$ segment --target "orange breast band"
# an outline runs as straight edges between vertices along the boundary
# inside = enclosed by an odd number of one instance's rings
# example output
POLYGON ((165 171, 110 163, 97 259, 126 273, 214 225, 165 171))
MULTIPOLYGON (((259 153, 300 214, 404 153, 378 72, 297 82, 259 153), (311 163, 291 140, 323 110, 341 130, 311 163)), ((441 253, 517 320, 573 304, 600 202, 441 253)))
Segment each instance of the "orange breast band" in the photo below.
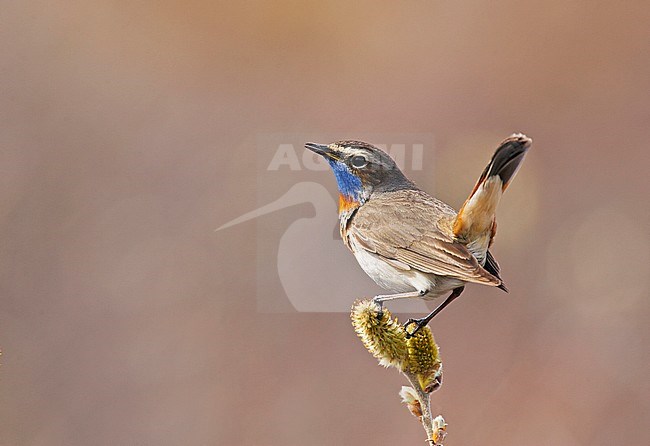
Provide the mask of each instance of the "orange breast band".
POLYGON ((359 206, 359 202, 355 200, 351 197, 343 194, 339 194, 339 205, 338 209, 339 213, 343 213, 349 211, 358 207, 359 206))

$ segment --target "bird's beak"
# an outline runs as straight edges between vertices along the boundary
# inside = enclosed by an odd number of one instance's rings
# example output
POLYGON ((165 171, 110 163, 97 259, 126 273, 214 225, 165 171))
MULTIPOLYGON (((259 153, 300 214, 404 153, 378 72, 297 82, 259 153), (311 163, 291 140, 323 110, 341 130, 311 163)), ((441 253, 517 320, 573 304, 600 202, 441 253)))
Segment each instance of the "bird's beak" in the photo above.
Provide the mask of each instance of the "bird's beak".
POLYGON ((332 150, 326 145, 309 142, 305 144, 305 148, 306 148, 328 159, 336 159, 332 150))

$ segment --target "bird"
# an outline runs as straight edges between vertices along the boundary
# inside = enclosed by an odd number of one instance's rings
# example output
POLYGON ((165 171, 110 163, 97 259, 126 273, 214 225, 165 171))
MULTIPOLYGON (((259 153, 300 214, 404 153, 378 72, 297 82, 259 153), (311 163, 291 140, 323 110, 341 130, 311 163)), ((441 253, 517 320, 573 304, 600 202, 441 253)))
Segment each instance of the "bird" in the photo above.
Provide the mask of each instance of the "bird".
POLYGON ((407 337, 413 336, 462 293, 466 284, 472 283, 495 287, 508 291, 501 277, 499 264, 489 250, 496 234, 496 208, 503 194, 517 173, 532 143, 532 139, 520 133, 514 133, 500 143, 459 211, 422 190, 401 171, 389 155, 377 147, 364 141, 345 140, 328 144, 306 143, 305 148, 323 157, 329 164, 336 180, 339 194, 338 201, 339 230, 344 244, 354 255, 361 268, 375 283, 389 292, 373 297, 381 316, 384 303, 395 299, 418 298, 430 300, 449 294, 446 299, 422 319, 409 318, 405 324, 407 337))

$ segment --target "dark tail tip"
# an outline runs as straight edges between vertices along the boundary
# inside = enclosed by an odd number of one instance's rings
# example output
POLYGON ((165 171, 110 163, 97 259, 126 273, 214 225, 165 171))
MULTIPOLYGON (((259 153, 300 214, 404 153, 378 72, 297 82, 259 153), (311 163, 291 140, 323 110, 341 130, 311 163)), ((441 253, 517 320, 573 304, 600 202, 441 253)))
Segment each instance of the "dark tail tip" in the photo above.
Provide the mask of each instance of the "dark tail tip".
POLYGON ((498 174, 502 181, 504 190, 517 172, 527 152, 532 144, 532 139, 521 133, 516 133, 507 138, 499 145, 492 158, 488 167, 486 177, 490 177, 498 174))

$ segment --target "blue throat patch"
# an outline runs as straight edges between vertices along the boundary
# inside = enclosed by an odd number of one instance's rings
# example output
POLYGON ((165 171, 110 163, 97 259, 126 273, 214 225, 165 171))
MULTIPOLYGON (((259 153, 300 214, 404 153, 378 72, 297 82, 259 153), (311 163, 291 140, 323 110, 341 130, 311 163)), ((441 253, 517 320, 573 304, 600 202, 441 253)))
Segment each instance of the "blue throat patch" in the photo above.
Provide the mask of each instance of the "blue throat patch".
POLYGON ((329 160, 329 163, 334 173, 338 186, 339 192, 355 201, 360 201, 361 199, 363 189, 361 181, 357 176, 353 174, 345 164, 334 160, 329 160))

